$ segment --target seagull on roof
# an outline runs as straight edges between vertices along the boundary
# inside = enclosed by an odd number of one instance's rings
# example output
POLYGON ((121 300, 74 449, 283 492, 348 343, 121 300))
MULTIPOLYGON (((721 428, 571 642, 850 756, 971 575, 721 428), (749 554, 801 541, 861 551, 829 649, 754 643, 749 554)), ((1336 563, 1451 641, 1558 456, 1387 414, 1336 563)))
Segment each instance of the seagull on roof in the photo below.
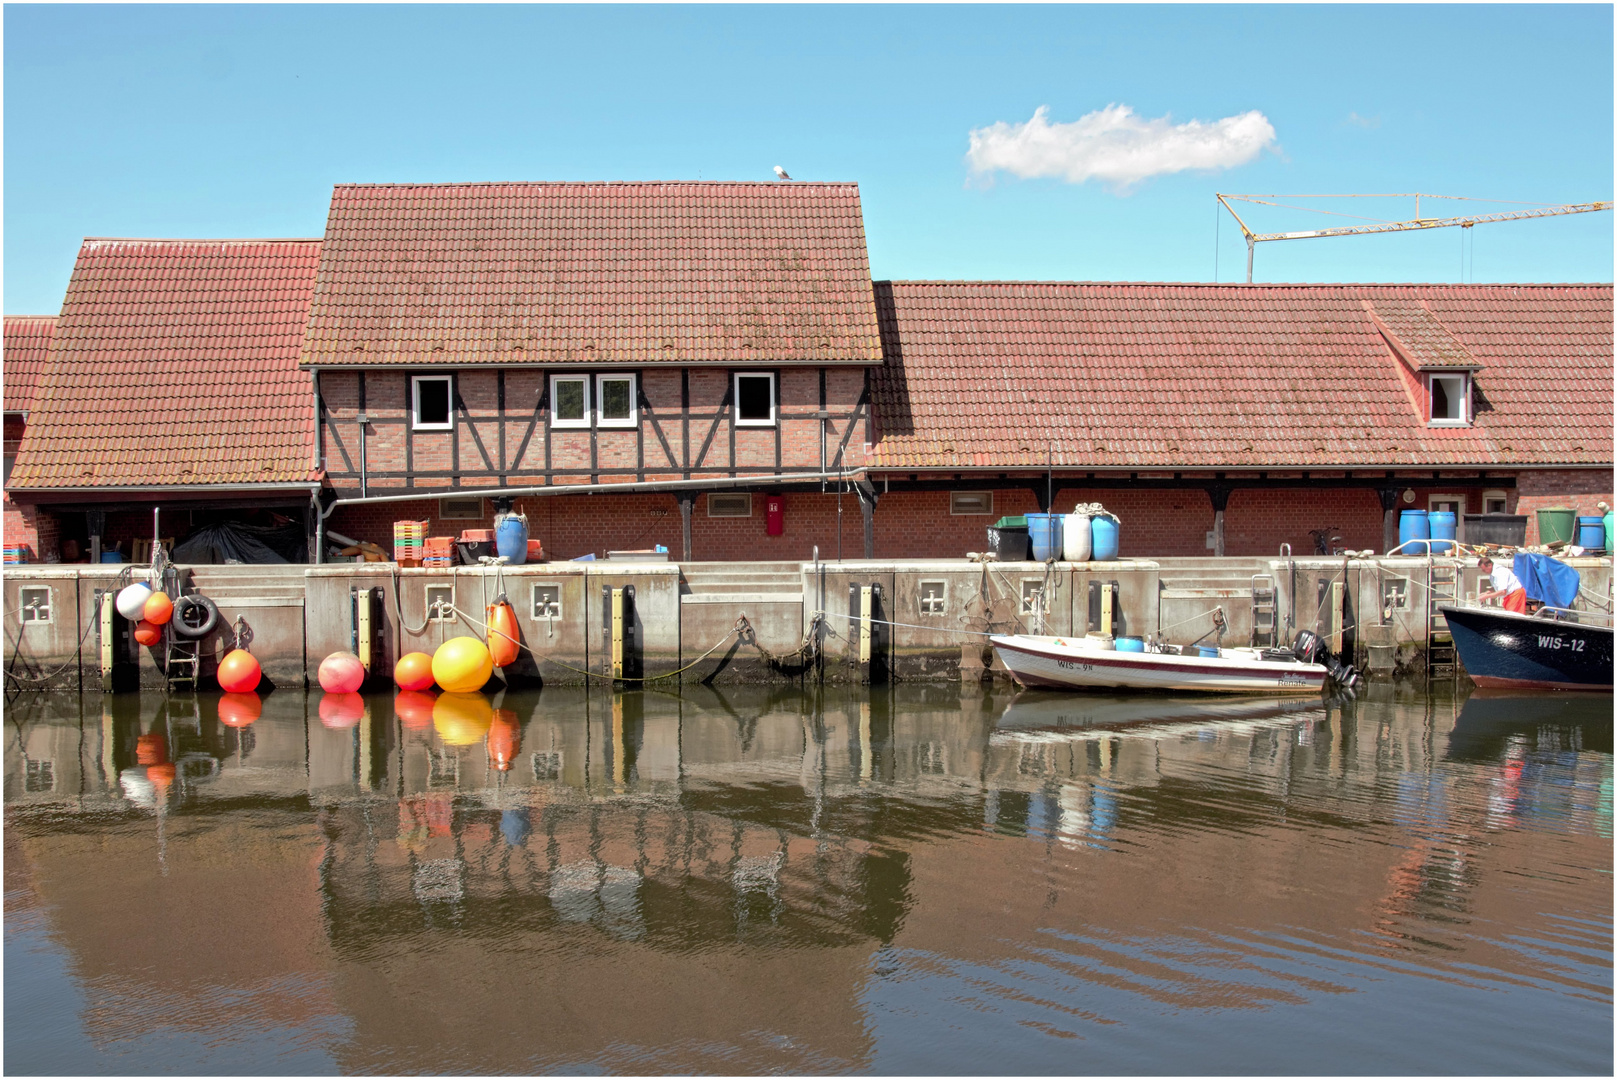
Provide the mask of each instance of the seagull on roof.
POLYGON ((792 179, 782 166, 776 165, 773 170, 779 180, 790 180, 792 179))

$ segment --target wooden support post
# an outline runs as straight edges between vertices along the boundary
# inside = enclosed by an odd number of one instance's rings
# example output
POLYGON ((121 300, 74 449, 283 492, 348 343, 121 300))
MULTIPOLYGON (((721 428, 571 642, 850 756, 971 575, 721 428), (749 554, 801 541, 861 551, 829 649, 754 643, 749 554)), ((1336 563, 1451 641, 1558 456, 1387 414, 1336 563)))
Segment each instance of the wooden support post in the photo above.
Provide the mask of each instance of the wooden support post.
POLYGON ((101 594, 101 604, 99 625, 100 633, 100 662, 103 691, 110 691, 112 687, 112 677, 115 660, 115 591, 106 591, 101 594))
POLYGON ((872 587, 868 585, 860 587, 859 659, 861 665, 868 665, 871 659, 872 613, 872 587))
POLYGON ((1114 610, 1113 601, 1113 590, 1108 583, 1103 583, 1101 590, 1101 618, 1100 633, 1109 636, 1113 633, 1114 610))
POLYGON ((689 493, 681 493, 677 496, 682 524, 682 536, 683 548, 682 561, 689 561, 693 560, 692 547, 692 514, 695 496, 689 493))
POLYGON ((1398 487, 1383 487, 1376 490, 1383 513, 1383 538, 1381 551, 1384 555, 1398 545, 1398 513, 1396 508, 1402 489, 1398 487))
POLYGON ((1205 489, 1214 509, 1213 531, 1214 545, 1213 552, 1215 557, 1222 557, 1226 554, 1225 547, 1225 513, 1232 488, 1226 485, 1214 484, 1205 489))

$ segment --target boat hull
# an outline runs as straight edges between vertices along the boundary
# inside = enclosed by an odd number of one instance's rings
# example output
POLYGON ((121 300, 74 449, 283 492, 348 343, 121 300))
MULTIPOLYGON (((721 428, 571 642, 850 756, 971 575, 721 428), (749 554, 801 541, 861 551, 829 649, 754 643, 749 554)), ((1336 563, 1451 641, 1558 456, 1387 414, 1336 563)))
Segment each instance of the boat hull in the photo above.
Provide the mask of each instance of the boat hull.
POLYGON ((1324 667, 1314 664, 1124 652, 1086 648, 1055 638, 1015 635, 990 638, 1006 667, 1018 683, 1027 687, 1070 690, 1112 690, 1212 693, 1319 694, 1328 678, 1324 667))
POLYGON ((1443 606, 1442 610, 1466 673, 1478 686, 1488 688, 1611 691, 1613 687, 1613 633, 1611 628, 1535 617, 1500 610, 1443 606))

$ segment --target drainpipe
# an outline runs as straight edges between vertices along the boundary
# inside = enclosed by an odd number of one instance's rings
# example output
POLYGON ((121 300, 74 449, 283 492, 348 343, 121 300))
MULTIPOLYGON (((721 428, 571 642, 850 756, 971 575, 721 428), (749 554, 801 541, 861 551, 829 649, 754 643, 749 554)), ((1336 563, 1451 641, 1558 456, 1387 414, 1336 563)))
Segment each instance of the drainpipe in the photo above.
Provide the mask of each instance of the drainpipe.
POLYGON ((360 465, 361 471, 361 497, 365 497, 368 493, 367 440, 366 430, 368 423, 368 417, 366 412, 360 410, 357 414, 360 465))

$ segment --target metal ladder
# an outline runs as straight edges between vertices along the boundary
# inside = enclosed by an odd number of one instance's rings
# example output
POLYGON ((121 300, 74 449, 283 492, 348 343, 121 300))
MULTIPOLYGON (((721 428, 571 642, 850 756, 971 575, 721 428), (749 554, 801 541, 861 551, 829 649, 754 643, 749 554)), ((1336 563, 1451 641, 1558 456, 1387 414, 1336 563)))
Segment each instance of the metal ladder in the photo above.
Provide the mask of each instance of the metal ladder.
MULTIPOLYGON (((198 688, 201 662, 201 643, 199 639, 180 638, 174 631, 173 619, 164 628, 164 672, 167 689, 171 693, 183 684, 187 684, 194 694, 198 688)), ((159 577, 162 590, 173 598, 183 595, 177 568, 163 560, 159 577)))
POLYGON ((1458 568, 1453 565, 1439 565, 1429 557, 1426 593, 1428 600, 1426 666, 1428 677, 1454 675, 1457 669, 1455 648, 1452 634, 1438 607, 1442 604, 1452 604, 1458 600, 1459 584, 1458 568))
POLYGON ((1251 585, 1253 628, 1251 646, 1277 646, 1277 623, 1276 592, 1273 576, 1266 574, 1252 575, 1251 585))

